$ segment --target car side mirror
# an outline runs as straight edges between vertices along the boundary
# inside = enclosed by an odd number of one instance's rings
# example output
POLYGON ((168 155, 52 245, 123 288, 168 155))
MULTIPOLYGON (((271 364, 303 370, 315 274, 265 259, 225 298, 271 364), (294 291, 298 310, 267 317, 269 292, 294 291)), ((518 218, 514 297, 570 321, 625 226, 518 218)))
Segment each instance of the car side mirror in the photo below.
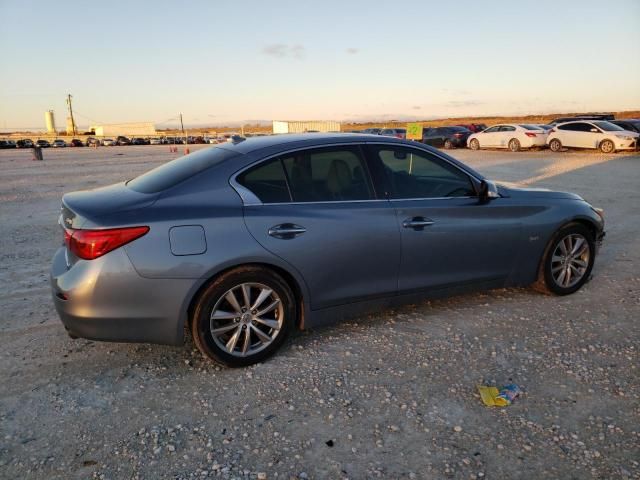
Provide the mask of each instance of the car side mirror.
POLYGON ((486 203, 492 199, 498 198, 500 196, 497 191, 497 188, 493 182, 489 182, 485 180, 482 180, 479 186, 478 191, 478 197, 479 203, 486 203))

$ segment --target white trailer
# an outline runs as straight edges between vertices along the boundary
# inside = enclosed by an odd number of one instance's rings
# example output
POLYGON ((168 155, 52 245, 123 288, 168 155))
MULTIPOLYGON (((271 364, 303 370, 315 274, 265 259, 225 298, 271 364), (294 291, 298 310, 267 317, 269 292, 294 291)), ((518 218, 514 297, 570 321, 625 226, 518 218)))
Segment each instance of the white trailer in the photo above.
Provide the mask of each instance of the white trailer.
POLYGON ((340 132, 341 128, 340 122, 332 121, 279 121, 273 120, 273 133, 276 134, 296 133, 315 132, 340 132))

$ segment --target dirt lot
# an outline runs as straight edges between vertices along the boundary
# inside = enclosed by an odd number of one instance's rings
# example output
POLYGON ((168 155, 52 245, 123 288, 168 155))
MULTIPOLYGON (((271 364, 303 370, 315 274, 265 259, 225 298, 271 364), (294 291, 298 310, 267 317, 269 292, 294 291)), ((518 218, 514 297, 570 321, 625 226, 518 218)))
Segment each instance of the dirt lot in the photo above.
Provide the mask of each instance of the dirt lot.
POLYGON ((640 327, 640 155, 569 152, 452 152, 457 157, 493 178, 573 191, 606 210, 608 235, 590 283, 575 295, 562 298, 547 297, 524 289, 502 290, 413 305, 294 336, 274 359, 245 370, 219 369, 200 357, 189 340, 185 348, 144 345, 112 344, 70 339, 60 324, 49 296, 48 267, 62 236, 56 224, 62 193, 99 186, 131 177, 175 156, 164 146, 44 150, 45 162, 31 162, 29 151, 0 151, 0 477, 13 479, 156 478, 564 478, 640 478, 640 327), (527 393, 511 407, 497 411, 481 405, 474 386, 482 381, 519 383, 527 393))

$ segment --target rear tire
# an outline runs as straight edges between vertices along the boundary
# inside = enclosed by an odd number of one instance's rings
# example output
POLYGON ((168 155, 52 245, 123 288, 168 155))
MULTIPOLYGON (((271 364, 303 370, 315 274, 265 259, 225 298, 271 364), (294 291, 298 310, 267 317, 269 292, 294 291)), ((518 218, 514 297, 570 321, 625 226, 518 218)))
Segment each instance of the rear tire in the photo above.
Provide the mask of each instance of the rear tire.
POLYGON ((571 223, 559 229, 552 238, 546 248, 539 268, 538 279, 533 285, 534 289, 542 293, 557 295, 567 295, 576 292, 589 280, 595 259, 595 240, 588 228, 581 224, 571 223))
POLYGON ((615 152, 615 147, 614 143, 610 140, 609 140, 604 139, 600 144, 600 148, 601 152, 606 154, 615 152))
POLYGON ((281 276, 269 269, 255 266, 247 266, 234 269, 223 274, 208 285, 198 298, 191 319, 191 330, 194 342, 203 355, 220 364, 231 367, 243 367, 260 362, 273 354, 283 343, 294 327, 297 313, 295 298, 289 286, 281 276))
POLYGON ((472 150, 476 150, 476 151, 480 149, 480 145, 478 140, 474 138, 469 142, 469 146, 472 150))
POLYGON ((549 143, 549 147, 551 151, 555 152, 559 152, 562 148, 562 144, 560 141, 560 140, 553 138, 549 143))
POLYGON ((444 143, 444 148, 447 149, 452 149, 453 147, 453 145, 451 141, 452 140, 446 139, 444 143))
POLYGON ((509 149, 513 152, 517 152, 519 151, 521 147, 520 143, 518 139, 513 138, 513 139, 510 140, 508 144, 509 149))

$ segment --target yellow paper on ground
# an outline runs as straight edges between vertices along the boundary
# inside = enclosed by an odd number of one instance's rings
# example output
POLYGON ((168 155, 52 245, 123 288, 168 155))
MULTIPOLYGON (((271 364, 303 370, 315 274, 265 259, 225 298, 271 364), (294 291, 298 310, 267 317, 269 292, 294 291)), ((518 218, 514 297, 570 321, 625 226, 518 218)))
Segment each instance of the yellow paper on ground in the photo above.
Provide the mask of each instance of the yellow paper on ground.
POLYGON ((479 385, 477 387, 483 402, 486 406, 504 406, 496 403, 496 398, 499 393, 499 391, 496 387, 479 385))

